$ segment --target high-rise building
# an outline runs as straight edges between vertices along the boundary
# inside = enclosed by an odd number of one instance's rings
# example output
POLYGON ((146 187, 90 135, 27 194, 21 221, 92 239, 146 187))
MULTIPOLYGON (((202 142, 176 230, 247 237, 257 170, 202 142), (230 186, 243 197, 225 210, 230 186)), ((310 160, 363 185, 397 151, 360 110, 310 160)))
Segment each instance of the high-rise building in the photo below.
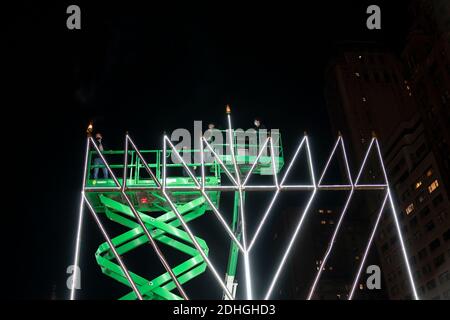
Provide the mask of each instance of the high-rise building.
MULTIPOLYGON (((407 122, 402 122, 385 146, 386 155, 385 160, 391 185, 396 195, 398 211, 414 277, 419 296, 424 299, 450 299, 450 206, 448 189, 445 185, 438 163, 438 157, 432 149, 432 145, 426 137, 425 127, 419 115, 407 122)), ((381 223, 377 241, 381 256, 384 273, 387 279, 389 293, 392 298, 397 299, 406 298, 411 294, 401 255, 399 241, 395 234, 394 223, 390 215, 384 215, 385 219, 381 223)))
MULTIPOLYGON (((450 261, 449 142, 449 127, 450 53, 449 46, 450 10, 448 1, 413 1, 410 9, 413 15, 412 30, 400 60, 385 50, 361 44, 345 48, 333 62, 327 72, 326 96, 331 122, 335 130, 341 130, 349 140, 353 159, 361 159, 373 130, 381 141, 391 186, 394 192, 400 220, 419 297, 426 299, 450 299, 450 261)), ((389 295, 393 299, 407 299, 412 297, 394 225, 390 215, 385 215, 380 225, 376 242, 389 295)), ((369 208, 374 209, 371 199, 367 198, 369 208)))

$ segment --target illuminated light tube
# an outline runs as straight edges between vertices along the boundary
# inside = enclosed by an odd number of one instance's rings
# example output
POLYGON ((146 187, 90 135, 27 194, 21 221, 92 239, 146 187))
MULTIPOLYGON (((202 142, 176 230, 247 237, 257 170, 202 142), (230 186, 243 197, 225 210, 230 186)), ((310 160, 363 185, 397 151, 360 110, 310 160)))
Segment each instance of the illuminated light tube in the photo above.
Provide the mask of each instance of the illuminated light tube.
MULTIPOLYGON (((246 251, 245 250, 232 231, 221 214, 215 206, 207 194, 204 189, 204 183, 200 184, 190 171, 187 165, 184 160, 174 148, 170 141, 166 136, 164 141, 168 141, 171 146, 172 149, 178 157, 187 171, 188 169, 191 176, 194 180, 198 188, 194 190, 196 190, 199 188, 202 195, 204 197, 211 207, 216 216, 229 235, 242 251, 246 251)), ((201 156, 202 162, 202 166, 204 169, 204 161, 203 156, 201 156)), ((166 165, 166 162, 164 161, 163 165, 166 165)), ((167 187, 164 188, 167 189, 167 187)))
POLYGON ((275 163, 275 157, 274 152, 273 141, 270 137, 271 158, 272 160, 272 166, 274 178, 275 184, 278 190, 279 186, 277 171, 275 163))
POLYGON ((244 201, 242 191, 240 188, 239 193, 240 207, 241 221, 242 233, 244 252, 244 268, 246 276, 245 278, 246 284, 247 299, 251 300, 253 299, 252 288, 251 275, 250 262, 247 245, 246 242, 246 229, 245 220, 244 201))
POLYGON ((306 147, 311 178, 313 183, 315 187, 311 196, 309 199, 307 204, 302 214, 295 230, 291 238, 287 248, 284 254, 267 292, 264 299, 267 300, 269 299, 275 285, 283 268, 291 250, 299 232, 303 224, 305 217, 306 217, 313 199, 314 199, 317 191, 314 170, 312 163, 312 158, 309 143, 307 137, 305 136, 306 147))
POLYGON ((158 188, 156 189, 160 189, 162 187, 160 182, 157 178, 153 171, 151 169, 147 162, 144 158, 140 151, 137 147, 134 142, 129 135, 126 135, 126 140, 130 142, 132 147, 136 152, 136 153, 139 157, 142 163, 143 163, 146 170, 150 175, 151 177, 155 182, 158 188))
POLYGON ((206 181, 205 176, 205 172, 204 155, 204 150, 202 138, 200 138, 200 144, 201 162, 201 178, 202 184, 201 182, 202 190, 205 190, 206 181))
POLYGON ((328 247, 322 259, 322 264, 320 265, 312 286, 308 295, 307 300, 311 300, 314 294, 317 285, 320 279, 323 270, 326 266, 327 261, 332 251, 335 241, 336 238, 345 215, 347 211, 348 206, 351 200, 352 196, 354 192, 354 189, 352 189, 347 199, 344 207, 335 229, 333 233, 332 237, 328 245, 328 247))
POLYGON ((291 250, 302 225, 313 199, 314 198, 316 193, 316 189, 315 189, 312 194, 308 201, 307 205, 304 210, 298 223, 294 233, 290 240, 290 241, 287 248, 284 253, 281 261, 280 262, 276 272, 266 293, 264 300, 268 300, 270 297, 276 283, 283 268, 291 250))
POLYGON ((262 148, 260 150, 255 160, 246 176, 242 185, 243 186, 245 186, 247 184, 248 180, 256 165, 262 155, 263 152, 265 147, 266 147, 267 143, 270 138, 267 138, 264 143, 262 148))
POLYGON ((306 140, 306 136, 304 136, 301 141, 289 165, 284 175, 283 176, 282 180, 280 184, 281 188, 282 187, 284 186, 284 182, 288 175, 294 162, 302 148, 304 143, 306 140))
MULTIPOLYGON (((179 212, 177 208, 170 198, 166 191, 165 179, 166 175, 166 165, 167 167, 166 158, 166 141, 170 142, 165 135, 164 137, 163 144, 163 163, 164 181, 163 185, 162 192, 165 198, 181 223, 196 248, 206 263, 209 267, 214 276, 230 300, 234 300, 232 295, 219 275, 212 263, 206 255, 193 234, 183 217, 179 212)), ((182 163, 184 161, 181 159, 182 163)))
POLYGON ((382 216, 383 211, 388 197, 388 193, 386 193, 375 223, 371 234, 364 253, 363 257, 361 261, 356 275, 353 282, 352 288, 349 294, 348 300, 352 300, 356 287, 359 281, 360 276, 366 260, 368 254, 375 235, 380 221, 382 216))
POLYGON ((231 238, 236 244, 242 252, 246 251, 240 242, 229 227, 227 223, 220 212, 210 199, 204 190, 201 191, 203 196, 211 207, 216 215, 216 216, 224 227, 231 238))
POLYGON ((329 257, 332 251, 338 234, 342 223, 347 212, 348 207, 352 198, 354 191, 349 165, 347 159, 345 148, 343 143, 343 139, 339 136, 335 147, 332 152, 330 157, 324 169, 319 182, 322 180, 334 154, 335 153, 337 144, 340 143, 343 152, 345 163, 347 178, 351 184, 351 190, 348 196, 343 209, 340 216, 337 224, 331 238, 326 251, 321 261, 322 262, 317 273, 312 286, 308 295, 307 300, 311 300, 314 294, 317 285, 320 279, 322 272, 326 266, 329 257))
POLYGON ((84 163, 82 185, 81 198, 80 200, 78 222, 76 241, 74 255, 74 273, 72 278, 73 280, 71 289, 70 294, 70 300, 75 300, 75 289, 76 291, 75 285, 77 282, 79 276, 78 272, 79 266, 79 259, 81 243, 81 239, 82 227, 84 219, 84 191, 83 191, 86 186, 86 182, 88 161, 88 156, 90 148, 89 140, 87 138, 86 143, 86 147, 84 163))
POLYGON ((240 211, 241 216, 242 238, 243 245, 244 251, 244 265, 246 276, 245 278, 246 284, 247 299, 250 300, 252 299, 252 290, 251 277, 250 262, 247 249, 246 229, 246 225, 244 207, 242 191, 242 185, 240 177, 240 173, 238 169, 234 151, 234 142, 232 129, 231 122, 231 117, 228 113, 229 136, 230 140, 230 148, 232 159, 233 165, 235 169, 236 177, 239 187, 240 211))
MULTIPOLYGON (((283 184, 289 173, 293 164, 295 161, 299 153, 303 146, 306 139, 306 136, 302 138, 302 139, 298 146, 296 151, 290 162, 286 171, 283 176, 280 186, 276 191, 273 196, 268 207, 265 212, 261 220, 258 224, 258 226, 253 236, 247 251, 250 251, 254 245, 256 240, 258 237, 265 222, 268 217, 273 206, 279 194, 280 190, 280 189, 284 187, 283 184)), ((314 186, 311 187, 315 188, 314 186)))
POLYGON ((321 185, 321 183, 325 175, 329 165, 330 164, 334 154, 341 139, 341 137, 339 136, 335 144, 329 157, 327 161, 324 169, 319 179, 318 183, 318 187, 322 186, 321 185))
POLYGON ((269 205, 265 212, 265 213, 262 219, 258 225, 257 229, 254 234, 252 238, 248 247, 248 251, 250 252, 254 245, 256 240, 257 239, 262 228, 277 198, 280 191, 281 190, 276 190, 274 196, 273 196, 269 205))
POLYGON ((369 154, 373 145, 375 139, 373 138, 372 138, 368 148, 365 155, 361 166, 354 184, 356 188, 356 186, 357 186, 362 172, 365 166, 365 164, 367 160, 369 154))
POLYGON ((415 300, 419 300, 419 296, 418 296, 415 284, 410 265, 406 248, 404 244, 404 241, 400 225, 398 221, 397 214, 389 186, 388 178, 382 157, 381 152, 379 145, 378 140, 375 140, 379 159, 381 164, 386 185, 387 185, 387 192, 392 212, 400 242, 404 259, 405 264, 407 268, 407 271, 411 287, 415 300))
POLYGON ((72 285, 70 293, 70 300, 75 300, 75 284, 77 283, 79 276, 79 271, 78 273, 79 265, 80 245, 81 241, 81 237, 82 227, 84 215, 84 193, 82 190, 81 194, 81 198, 79 208, 78 226, 77 229, 76 241, 74 257, 74 265, 73 263, 74 269, 72 278, 73 280, 72 285))
POLYGON ((194 245, 206 263, 209 267, 214 276, 224 290, 225 294, 227 295, 230 300, 235 300, 216 270, 214 266, 210 260, 206 255, 201 247, 190 229, 182 216, 179 212, 175 205, 172 201, 167 193, 163 187, 162 192, 167 201, 175 214, 180 221, 183 227, 192 241, 194 245))
POLYGON ((220 158, 221 157, 217 154, 206 140, 207 139, 203 138, 204 142, 207 147, 213 154, 215 158, 219 163, 220 165, 224 170, 227 175, 236 187, 237 185, 238 187, 238 183, 233 176, 226 166, 220 158))
POLYGON ((364 185, 359 184, 354 186, 356 188, 354 189, 363 190, 384 190, 388 188, 388 186, 383 184, 362 184, 364 185))
POLYGON ((282 185, 284 186, 280 186, 280 190, 311 190, 315 188, 318 188, 313 185, 282 185))
POLYGON ((114 255, 118 262, 123 272, 129 283, 136 295, 139 300, 144 300, 134 281, 130 275, 128 270, 119 254, 117 253, 116 249, 111 240, 107 232, 104 228, 103 225, 95 212, 95 211, 86 196, 84 194, 84 199, 96 223, 114 255))
POLYGON ((269 191, 276 190, 279 188, 275 185, 250 185, 246 186, 243 186, 242 189, 244 191, 269 191))
POLYGON ((166 140, 169 144, 172 150, 176 155, 181 162, 183 166, 193 180, 197 187, 197 189, 201 189, 201 186, 197 179, 193 174, 184 160, 174 146, 167 136, 165 136, 165 142, 166 140))
POLYGON ((229 133, 230 145, 230 149, 232 160, 236 175, 236 180, 239 186, 241 186, 240 176, 237 165, 234 150, 234 144, 233 133, 231 123, 231 117, 229 113, 228 116, 229 133))
MULTIPOLYGON (((185 300, 188 300, 188 297, 177 278, 162 252, 148 230, 136 209, 135 209, 133 204, 123 189, 121 189, 121 193, 123 197, 126 201, 129 207, 139 224, 143 230, 153 249, 157 255, 161 263, 174 282, 178 290, 185 300)), ((93 140, 89 138, 97 152, 102 158, 103 162, 117 186, 120 187, 120 184, 117 178, 99 149, 93 140)), ((124 166, 127 162, 127 158, 125 155, 125 161, 124 166)), ((127 148, 127 142, 126 145, 127 148)))

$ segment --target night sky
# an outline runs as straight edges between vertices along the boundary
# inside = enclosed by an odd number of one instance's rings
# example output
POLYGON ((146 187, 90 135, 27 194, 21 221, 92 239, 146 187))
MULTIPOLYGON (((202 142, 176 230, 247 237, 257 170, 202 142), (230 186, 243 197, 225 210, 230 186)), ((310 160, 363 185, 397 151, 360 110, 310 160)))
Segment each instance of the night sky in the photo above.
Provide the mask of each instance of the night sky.
MULTIPOLYGON (((6 37, 3 41, 6 89, 2 105, 7 143, 3 151, 7 176, 3 203, 7 204, 3 213, 3 275, 9 271, 3 293, 8 298, 49 299, 53 290, 59 299, 67 299, 66 268, 72 261, 82 171, 85 129, 89 119, 94 119, 96 128, 104 134, 106 144, 112 149, 122 149, 124 134, 128 130, 139 146, 148 149, 160 149, 162 133, 177 128, 193 129, 193 120, 212 121, 223 127, 225 123, 224 105, 228 103, 232 106, 235 127, 250 128, 254 116, 260 116, 267 127, 280 129, 286 154, 290 155, 305 130, 310 134, 317 162, 323 163, 336 135, 331 131, 324 99, 324 71, 333 56, 342 44, 352 42, 377 42, 396 52, 403 45, 408 27, 407 1, 332 1, 296 2, 301 5, 251 3, 246 5, 220 1, 214 5, 173 3, 166 7, 128 2, 95 4, 91 1, 75 1, 36 2, 18 1, 16 5, 4 11, 6 37), (368 4, 379 4, 382 10, 382 31, 370 31, 365 28, 366 10, 368 4), (82 30, 66 29, 66 7, 71 4, 79 4, 82 12, 82 30)), ((90 220, 86 225, 91 250, 103 241, 90 220)), ((83 298, 110 297, 104 290, 87 285, 82 294, 83 298)), ((102 276, 94 262, 90 271, 84 271, 87 280, 102 276)), ((83 253, 83 261, 92 260, 94 251, 83 253)))

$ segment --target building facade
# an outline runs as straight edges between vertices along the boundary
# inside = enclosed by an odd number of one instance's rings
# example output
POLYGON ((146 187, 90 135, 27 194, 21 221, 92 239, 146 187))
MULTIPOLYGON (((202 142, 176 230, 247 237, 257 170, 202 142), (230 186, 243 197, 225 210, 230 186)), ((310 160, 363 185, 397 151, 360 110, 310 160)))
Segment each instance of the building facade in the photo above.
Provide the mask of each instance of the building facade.
MULTIPOLYGON (((370 132, 375 131, 381 142, 391 186, 393 190, 403 233, 420 298, 427 299, 450 299, 450 240, 449 163, 450 151, 449 147, 450 111, 449 99, 450 81, 450 66, 449 1, 413 1, 410 9, 413 19, 411 31, 400 59, 386 50, 363 44, 346 47, 330 66, 327 72, 325 93, 332 125, 335 130, 341 130, 351 142, 353 160, 361 159, 370 139, 370 132)), ((388 293, 391 299, 410 299, 412 296, 393 221, 388 213, 381 222, 376 241, 388 293)), ((367 199, 370 210, 367 214, 372 215, 375 206, 367 199)))

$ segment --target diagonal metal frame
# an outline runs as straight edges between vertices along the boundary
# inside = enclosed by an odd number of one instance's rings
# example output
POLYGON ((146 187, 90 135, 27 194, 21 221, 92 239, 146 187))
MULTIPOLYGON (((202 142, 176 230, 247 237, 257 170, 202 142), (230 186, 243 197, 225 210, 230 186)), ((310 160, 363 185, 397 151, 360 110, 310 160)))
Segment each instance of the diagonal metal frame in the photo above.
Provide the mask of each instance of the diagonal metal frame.
POLYGON ((348 195, 334 231, 322 259, 317 273, 315 277, 311 288, 307 297, 307 301, 311 299, 314 293, 323 271, 326 266, 327 261, 332 251, 338 234, 354 192, 354 188, 346 153, 345 146, 341 135, 339 135, 335 145, 326 164, 318 183, 320 186, 322 181, 325 176, 332 159, 336 151, 338 146, 340 146, 343 153, 347 179, 350 184, 351 189, 348 195))
MULTIPOLYGON (((144 188, 162 190, 163 195, 207 264, 229 299, 234 298, 222 280, 211 262, 196 240, 192 232, 168 194, 167 190, 175 189, 199 191, 210 205, 213 211, 232 239, 239 247, 244 256, 245 275, 247 294, 247 299, 252 299, 250 259, 249 254, 280 192, 292 190, 301 191, 313 191, 300 217, 295 230, 284 253, 264 298, 269 299, 292 248, 313 200, 318 190, 350 190, 349 194, 323 260, 307 298, 311 299, 320 277, 321 271, 332 251, 333 245, 338 234, 348 206, 355 190, 386 190, 386 195, 378 215, 349 296, 349 300, 352 298, 374 236, 387 201, 389 201, 399 237, 411 286, 415 299, 419 299, 417 294, 397 216, 379 146, 378 140, 374 136, 371 141, 354 183, 352 181, 343 139, 340 134, 318 182, 316 184, 308 138, 305 133, 280 183, 277 176, 274 155, 273 141, 269 136, 265 142, 250 170, 242 183, 234 152, 234 144, 232 135, 231 118, 228 113, 229 136, 231 157, 235 171, 235 178, 228 170, 206 139, 201 138, 202 175, 200 184, 169 139, 165 135, 163 142, 163 180, 161 184, 154 174, 130 137, 126 135, 126 149, 124 163, 124 182, 121 186, 105 159, 92 139, 88 137, 83 184, 82 199, 80 208, 74 264, 78 266, 83 212, 83 203, 86 201, 103 234, 110 240, 100 221, 93 211, 83 191, 99 190, 96 188, 86 188, 86 180, 87 157, 90 142, 95 147, 116 184, 117 188, 108 188, 108 190, 117 190, 121 191, 134 214, 135 209, 125 192, 126 188, 128 141, 140 158, 146 169, 157 185, 153 188, 144 188), (249 245, 247 247, 243 195, 245 190, 274 190, 275 193, 249 245), (212 202, 208 195, 206 190, 239 191, 240 213, 243 224, 243 244, 239 241, 231 230, 218 209, 212 202), (195 183, 194 187, 175 188, 166 186, 166 141, 170 144, 171 148, 195 183), (271 156, 275 185, 271 186, 247 186, 248 179, 268 142, 270 142, 271 156), (213 154, 232 182, 234 186, 222 186, 211 188, 206 187, 204 168, 204 154, 203 142, 213 154), (328 185, 323 185, 322 181, 333 156, 339 144, 342 148, 346 167, 346 171, 350 184, 328 185), (305 144, 307 153, 309 170, 312 181, 311 185, 285 185, 284 183, 299 153, 305 144), (369 154, 375 144, 383 172, 385 184, 358 184, 369 154)), ((115 255, 121 266, 138 298, 142 298, 120 257, 115 255)), ((173 274, 173 279, 183 297, 188 299, 175 277, 173 274)), ((74 299, 74 287, 72 287, 70 299, 74 299)), ((143 224, 143 223, 136 211, 136 219, 143 224)), ((154 248, 158 255, 158 250, 154 248)))
MULTIPOLYGON (((118 189, 128 205, 136 219, 142 228, 149 241, 151 245, 158 257, 161 263, 170 276, 174 282, 178 290, 184 299, 188 300, 188 297, 171 268, 164 255, 155 241, 148 230, 139 214, 134 207, 134 206, 125 191, 126 183, 126 177, 127 169, 126 171, 128 156, 128 143, 129 139, 128 134, 125 140, 124 171, 123 183, 121 187, 121 185, 102 153, 91 137, 88 138, 90 143, 94 148, 102 160, 118 189)), ((151 171, 147 164, 147 169, 151 171)))
POLYGON ((375 136, 373 136, 367 151, 366 155, 355 183, 357 186, 362 172, 368 156, 374 145, 375 147, 378 160, 382 169, 386 193, 384 201, 375 221, 370 238, 367 244, 365 252, 350 292, 349 295, 349 301, 353 298, 356 287, 364 264, 366 259, 379 223, 388 199, 393 219, 395 223, 396 229, 400 244, 403 258, 406 268, 410 285, 414 300, 418 300, 420 299, 416 288, 414 278, 411 269, 406 248, 398 219, 397 214, 389 184, 387 174, 378 140, 375 136))

